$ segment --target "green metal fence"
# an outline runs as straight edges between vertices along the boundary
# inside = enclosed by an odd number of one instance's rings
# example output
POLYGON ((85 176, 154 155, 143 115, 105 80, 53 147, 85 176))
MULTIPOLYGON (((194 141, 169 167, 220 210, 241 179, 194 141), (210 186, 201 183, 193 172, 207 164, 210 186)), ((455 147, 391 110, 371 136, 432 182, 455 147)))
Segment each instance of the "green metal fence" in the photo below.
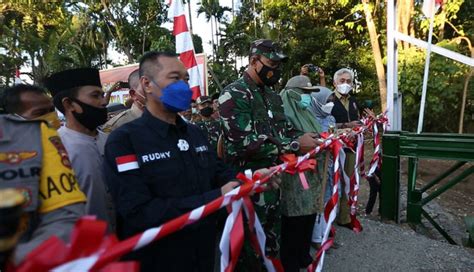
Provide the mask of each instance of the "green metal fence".
POLYGON ((457 184, 465 179, 474 172, 474 165, 467 166, 461 173, 453 176, 453 173, 469 162, 474 160, 474 135, 470 134, 444 134, 424 133, 420 134, 396 131, 390 131, 383 135, 382 143, 383 147, 382 181, 380 200, 380 212, 382 218, 400 222, 400 157, 408 157, 407 205, 407 222, 417 224, 421 223, 421 216, 424 216, 450 243, 455 244, 455 242, 439 224, 423 209, 423 206, 457 184), (417 168, 419 159, 424 159, 447 160, 453 161, 454 165, 445 172, 426 184, 421 188, 416 187, 417 168), (451 179, 423 198, 424 192, 448 178, 451 179))

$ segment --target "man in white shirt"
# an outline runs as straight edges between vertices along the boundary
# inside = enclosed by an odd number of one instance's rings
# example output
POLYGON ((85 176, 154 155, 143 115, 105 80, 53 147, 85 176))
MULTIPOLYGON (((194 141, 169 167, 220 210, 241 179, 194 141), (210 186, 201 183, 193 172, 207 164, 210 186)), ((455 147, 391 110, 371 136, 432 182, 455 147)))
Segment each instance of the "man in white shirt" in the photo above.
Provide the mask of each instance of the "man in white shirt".
POLYGON ((60 128, 58 132, 71 159, 72 166, 75 171, 81 190, 87 195, 86 214, 94 215, 98 218, 106 221, 113 226, 113 211, 111 201, 107 193, 103 172, 103 148, 106 138, 104 134, 98 131, 97 127, 105 123, 107 119, 106 102, 101 84, 98 70, 90 68, 79 68, 56 73, 46 79, 45 84, 52 94, 55 107, 66 116, 66 125, 60 128))

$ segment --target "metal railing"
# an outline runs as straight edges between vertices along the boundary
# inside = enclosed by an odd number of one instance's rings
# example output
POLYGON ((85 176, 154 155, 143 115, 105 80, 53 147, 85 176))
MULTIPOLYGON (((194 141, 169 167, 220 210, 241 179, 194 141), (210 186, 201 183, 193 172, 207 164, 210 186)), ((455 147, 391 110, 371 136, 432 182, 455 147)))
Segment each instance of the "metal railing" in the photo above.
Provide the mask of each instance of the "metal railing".
POLYGON ((408 158, 407 204, 407 223, 421 224, 422 215, 432 224, 449 243, 456 244, 446 231, 422 208, 425 205, 469 176, 474 173, 474 166, 472 165, 464 168, 461 173, 453 176, 454 173, 469 162, 474 160, 474 135, 470 134, 446 134, 424 133, 420 134, 396 131, 390 131, 383 135, 382 145, 383 149, 382 179, 380 201, 380 213, 382 218, 400 222, 400 160, 402 156, 408 158), (446 160, 455 161, 454 165, 446 171, 426 184, 422 188, 417 188, 416 183, 418 163, 419 159, 425 159, 446 160), (451 179, 436 189, 425 197, 422 194, 449 177, 451 179))

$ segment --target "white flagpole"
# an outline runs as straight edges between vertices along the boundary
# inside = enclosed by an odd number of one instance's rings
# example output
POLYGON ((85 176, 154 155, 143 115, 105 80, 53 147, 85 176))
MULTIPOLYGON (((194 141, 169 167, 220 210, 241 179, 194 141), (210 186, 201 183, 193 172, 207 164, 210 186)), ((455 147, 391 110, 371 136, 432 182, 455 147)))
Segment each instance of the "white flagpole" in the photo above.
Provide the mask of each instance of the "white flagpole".
POLYGON ((422 130, 423 125, 424 113, 426 98, 427 87, 429 71, 430 59, 432 40, 433 29, 435 13, 436 13, 435 5, 435 1, 433 0, 431 2, 431 13, 429 31, 427 45, 426 54, 426 58, 424 72, 422 92, 422 96, 421 100, 419 116, 417 132, 417 134, 420 134, 422 130))

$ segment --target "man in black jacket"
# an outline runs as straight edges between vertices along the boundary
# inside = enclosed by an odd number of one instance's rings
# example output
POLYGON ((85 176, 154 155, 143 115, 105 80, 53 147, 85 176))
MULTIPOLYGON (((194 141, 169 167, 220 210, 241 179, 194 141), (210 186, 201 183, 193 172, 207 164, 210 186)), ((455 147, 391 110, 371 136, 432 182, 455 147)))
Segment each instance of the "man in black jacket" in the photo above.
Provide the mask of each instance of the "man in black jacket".
POLYGON ((356 98, 350 95, 349 92, 353 89, 354 75, 353 71, 346 68, 342 68, 337 71, 334 75, 333 82, 335 89, 336 101, 331 114, 335 117, 338 128, 349 128, 359 124, 358 120, 360 119, 356 98))
MULTIPOLYGON (((148 52, 141 58, 139 71, 141 84, 146 96, 146 109, 141 117, 125 124, 112 132, 107 141, 105 148, 105 176, 116 206, 119 238, 124 239, 150 228, 155 227, 218 198, 240 184, 235 178, 236 173, 221 162, 211 147, 205 134, 195 125, 186 122, 177 114, 190 108, 192 93, 187 83, 189 76, 183 64, 175 55, 161 52, 148 52)), ((126 258, 140 261, 142 271, 213 271, 216 233, 216 219, 214 214, 162 239, 156 243, 129 254, 126 258)))
MULTIPOLYGON (((339 128, 351 128, 358 125, 361 125, 358 104, 356 98, 349 94, 354 85, 354 74, 352 70, 345 68, 341 68, 334 75, 333 82, 335 89, 336 100, 333 108, 331 114, 335 117, 337 126, 339 128)), ((337 220, 337 223, 351 228, 351 221, 349 212, 350 212, 345 194, 342 194, 340 210, 337 220)), ((350 149, 345 148, 346 158, 344 169, 347 175, 350 177, 354 171, 355 155, 350 149)), ((364 113, 368 115, 374 116, 374 113, 369 109, 365 109, 364 113)))

